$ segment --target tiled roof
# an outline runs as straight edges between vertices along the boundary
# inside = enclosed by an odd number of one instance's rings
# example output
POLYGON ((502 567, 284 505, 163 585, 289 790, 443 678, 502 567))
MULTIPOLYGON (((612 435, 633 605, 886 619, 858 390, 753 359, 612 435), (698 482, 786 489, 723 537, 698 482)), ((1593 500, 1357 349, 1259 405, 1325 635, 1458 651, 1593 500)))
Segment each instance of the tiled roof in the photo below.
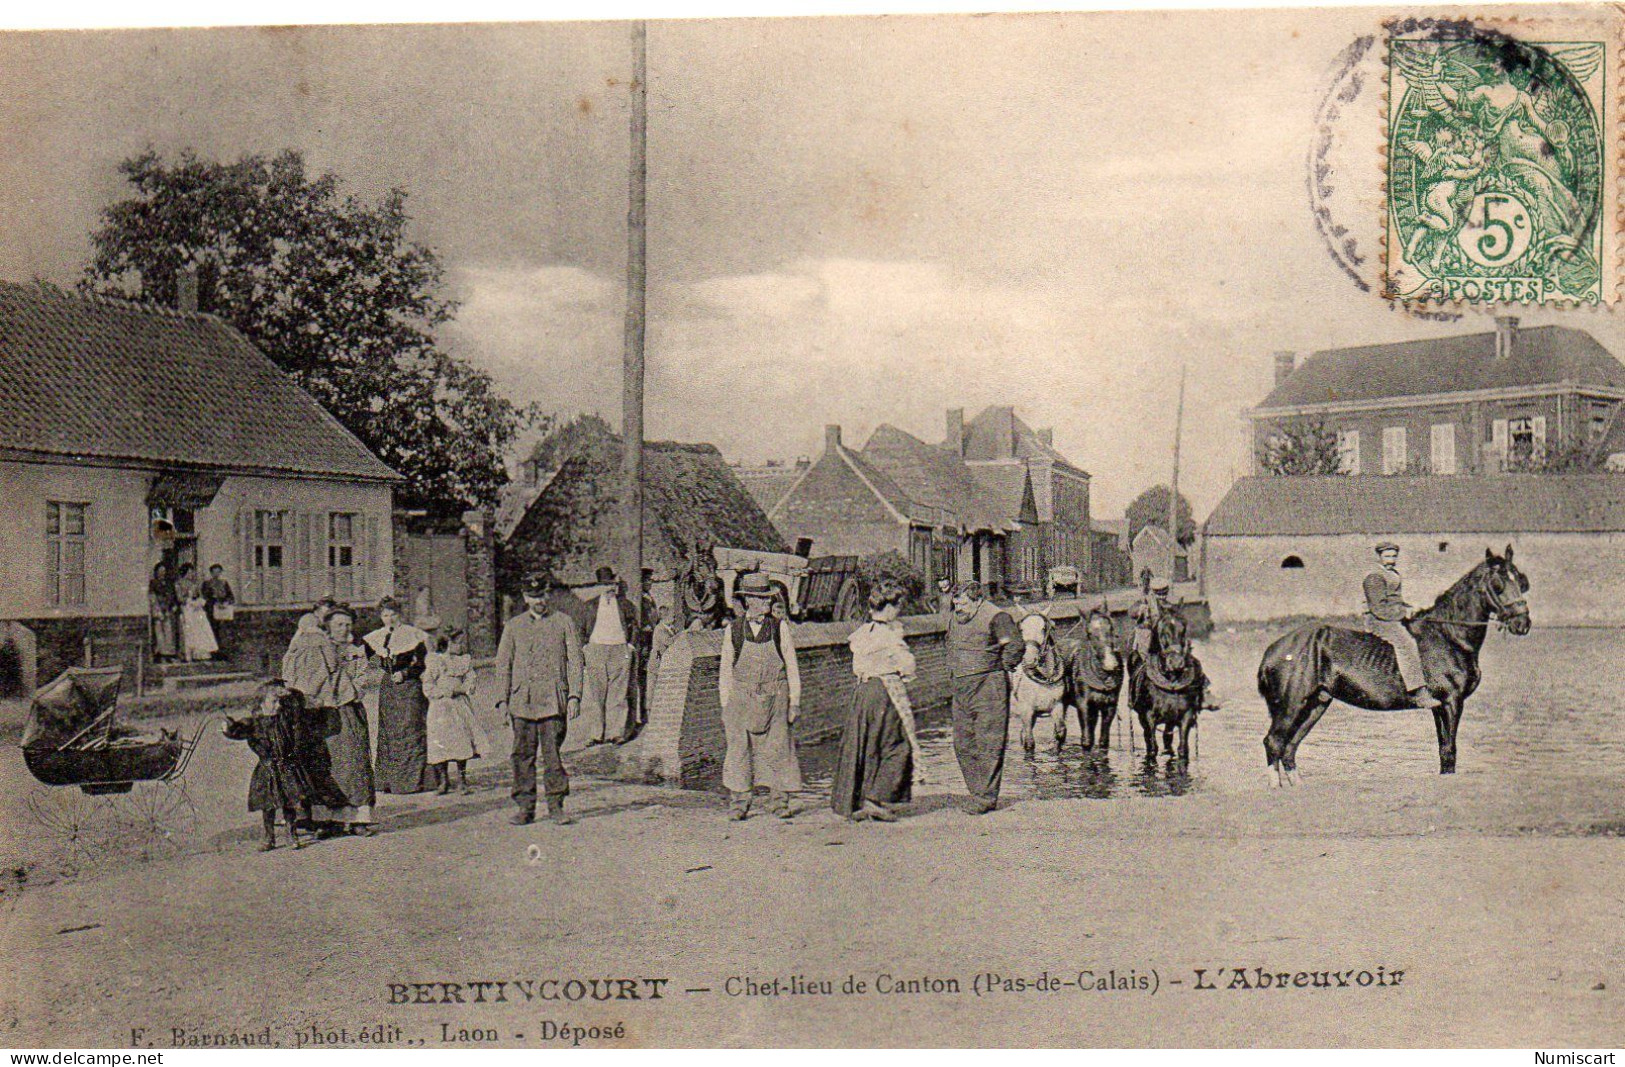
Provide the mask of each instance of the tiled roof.
POLYGON ((1038 522, 1033 493, 1025 462, 1008 461, 976 462, 968 464, 971 474, 983 488, 987 505, 1010 524, 1038 522))
POLYGON ((396 481, 399 477, 235 329, 213 317, 77 295, 41 286, 0 282, 0 454, 83 458, 249 472, 282 473, 396 481))
POLYGON ((1013 458, 1024 459, 1045 459, 1081 471, 1051 445, 1046 442, 1008 406, 992 406, 985 409, 964 428, 964 458, 973 461, 1013 458))
POLYGON ((866 464, 884 474, 906 500, 951 515, 953 522, 966 529, 1009 530, 1014 520, 1003 515, 984 487, 960 458, 938 446, 926 443, 895 427, 883 424, 875 430, 859 455, 866 464))
POLYGON ((1625 475, 1614 473, 1510 474, 1479 476, 1250 477, 1237 481, 1209 518, 1204 529, 1208 536, 1250 536, 1411 533, 1521 533, 1625 531, 1625 475))
POLYGON ((785 466, 771 467, 733 467, 734 475, 765 512, 771 512, 773 508, 789 491, 804 472, 805 467, 785 466))
POLYGON ((1625 367, 1587 332, 1564 327, 1546 326, 1514 331, 1511 354, 1497 359, 1495 332, 1388 344, 1324 350, 1310 356, 1267 396, 1259 408, 1299 407, 1333 403, 1380 400, 1419 395, 1569 383, 1625 389, 1625 367))

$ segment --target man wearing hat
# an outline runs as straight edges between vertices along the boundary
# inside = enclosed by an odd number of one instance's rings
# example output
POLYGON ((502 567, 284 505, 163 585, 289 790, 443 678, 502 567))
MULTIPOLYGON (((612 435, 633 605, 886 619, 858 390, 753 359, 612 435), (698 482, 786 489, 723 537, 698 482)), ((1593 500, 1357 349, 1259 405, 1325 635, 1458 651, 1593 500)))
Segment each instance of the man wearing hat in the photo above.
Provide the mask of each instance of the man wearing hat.
POLYGON ((593 607, 592 621, 584 640, 584 691, 582 727, 588 745, 625 742, 630 732, 629 701, 632 667, 632 648, 634 617, 630 600, 624 594, 613 568, 604 566, 597 568, 594 585, 597 592, 588 603, 593 607))
POLYGON ((723 782, 730 795, 730 820, 746 819, 756 785, 765 784, 770 790, 769 809, 781 819, 792 818, 789 794, 803 788, 790 728, 799 715, 801 688, 797 655, 789 626, 773 615, 770 608, 778 595, 767 576, 753 571, 740 577, 734 592, 744 603, 744 617, 731 620, 723 630, 719 684, 726 743, 723 782))
POLYGON ((1380 565, 1364 578, 1363 587, 1366 603, 1366 623, 1368 631, 1384 639, 1393 647, 1403 684, 1411 697, 1412 705, 1418 708, 1430 708, 1438 706, 1440 702, 1425 686, 1425 677, 1414 637, 1404 625, 1404 621, 1415 615, 1415 609, 1404 600, 1402 593, 1402 580, 1396 568, 1401 548, 1391 541, 1383 541, 1374 548, 1380 565))
POLYGON ((1010 672, 1020 666, 1025 647, 1018 627, 1011 615, 988 601, 982 584, 969 581, 955 590, 947 632, 954 748, 971 801, 971 813, 984 814, 995 809, 1002 780, 1002 771, 1010 711, 1010 672))
POLYGON ((1143 664, 1149 653, 1156 625, 1166 614, 1174 609, 1169 599, 1171 587, 1168 578, 1153 576, 1148 570, 1142 574, 1143 592, 1142 599, 1132 608, 1130 616, 1135 626, 1128 665, 1128 699, 1130 708, 1139 708, 1143 702, 1144 671, 1143 664))
POLYGON ((555 584, 549 574, 534 574, 526 578, 522 588, 527 611, 506 622, 499 644, 495 668, 498 690, 497 709, 504 709, 514 731, 512 758, 513 783, 511 794, 519 809, 510 821, 517 826, 534 822, 537 789, 536 762, 539 753, 544 767, 543 789, 550 819, 563 825, 574 821, 563 811, 569 783, 560 755, 568 720, 579 717, 583 679, 583 652, 577 628, 569 618, 554 610, 549 598, 555 584))

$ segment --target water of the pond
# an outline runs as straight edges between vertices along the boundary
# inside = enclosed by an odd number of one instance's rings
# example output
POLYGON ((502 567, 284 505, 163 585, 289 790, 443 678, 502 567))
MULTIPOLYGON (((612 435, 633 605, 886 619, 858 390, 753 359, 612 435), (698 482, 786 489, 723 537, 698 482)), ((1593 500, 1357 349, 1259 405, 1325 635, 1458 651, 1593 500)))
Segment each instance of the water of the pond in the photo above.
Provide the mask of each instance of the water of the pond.
MULTIPOLYGON (((1547 628, 1523 638, 1492 632, 1481 657, 1483 685, 1469 702, 1459 731, 1459 773, 1557 780, 1608 775, 1625 778, 1625 714, 1619 698, 1620 664, 1625 656, 1625 631, 1547 628)), ((1067 745, 1057 750, 1049 720, 1038 721, 1036 753, 1023 754, 1013 722, 1005 766, 1004 795, 1011 799, 1177 795, 1187 792, 1231 793, 1259 789, 1265 782, 1262 742, 1268 715, 1253 681, 1261 653, 1277 632, 1216 633, 1197 648, 1224 708, 1203 715, 1196 741, 1197 755, 1186 773, 1166 758, 1147 764, 1142 739, 1129 733, 1132 716, 1119 715, 1108 753, 1082 751, 1077 723, 1069 716, 1067 745)), ((1420 711, 1374 713, 1335 704, 1300 749, 1299 767, 1324 779, 1430 774, 1438 770, 1436 737, 1431 713, 1420 711)), ((922 745, 931 791, 962 789, 946 708, 929 711, 922 721, 922 745)), ((826 795, 839 740, 802 747, 800 754, 808 791, 826 795)))

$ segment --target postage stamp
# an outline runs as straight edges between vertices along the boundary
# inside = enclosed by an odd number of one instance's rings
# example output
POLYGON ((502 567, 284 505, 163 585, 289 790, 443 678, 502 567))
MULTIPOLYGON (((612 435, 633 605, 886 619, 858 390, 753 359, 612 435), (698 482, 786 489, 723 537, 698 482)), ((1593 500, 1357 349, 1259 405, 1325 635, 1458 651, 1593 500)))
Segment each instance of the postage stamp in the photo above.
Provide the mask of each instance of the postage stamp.
POLYGON ((1602 305, 1616 300, 1620 242, 1619 200, 1618 37, 1614 19, 1563 21, 1528 18, 1505 22, 1462 21, 1396 25, 1388 43, 1386 239, 1387 296, 1420 303, 1602 305))

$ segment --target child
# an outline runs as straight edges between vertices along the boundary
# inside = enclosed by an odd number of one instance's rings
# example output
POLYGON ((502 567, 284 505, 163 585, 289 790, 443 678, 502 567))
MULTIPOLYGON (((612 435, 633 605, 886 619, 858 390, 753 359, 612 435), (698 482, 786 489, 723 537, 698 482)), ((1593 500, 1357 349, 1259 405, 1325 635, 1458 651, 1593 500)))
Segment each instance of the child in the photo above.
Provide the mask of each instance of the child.
POLYGON ((487 742, 474 717, 470 697, 473 692, 472 663, 466 652, 466 637, 462 630, 454 629, 435 639, 435 650, 426 657, 422 681, 423 691, 430 701, 427 716, 427 761, 436 774, 438 796, 451 790, 453 769, 463 794, 473 793, 466 777, 466 761, 479 757, 487 742))
POLYGON ((300 755, 299 733, 304 712, 304 696, 274 679, 261 686, 258 703, 249 719, 229 719, 223 728, 226 738, 246 741, 259 760, 253 772, 249 787, 248 810, 262 812, 265 837, 259 851, 271 851, 276 847, 275 830, 277 811, 282 811, 293 849, 303 848, 296 829, 298 807, 312 798, 313 789, 300 755))

